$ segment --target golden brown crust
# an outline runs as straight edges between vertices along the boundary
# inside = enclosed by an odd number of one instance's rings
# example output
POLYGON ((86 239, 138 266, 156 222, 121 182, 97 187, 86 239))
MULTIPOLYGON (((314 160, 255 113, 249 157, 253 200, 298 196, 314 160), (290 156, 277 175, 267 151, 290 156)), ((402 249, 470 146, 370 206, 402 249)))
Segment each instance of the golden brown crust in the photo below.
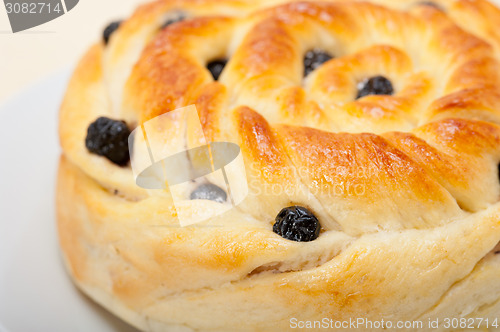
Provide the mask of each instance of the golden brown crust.
MULTIPOLYGON (((475 296, 491 299, 491 294, 500 291, 497 278, 500 268, 498 255, 488 254, 500 237, 500 210, 497 204, 484 211, 466 217, 444 226, 431 229, 381 232, 352 239, 335 232, 324 233, 317 241, 307 244, 288 241, 272 233, 258 221, 235 211, 230 218, 214 219, 213 224, 227 223, 227 227, 210 231, 198 227, 178 228, 170 218, 171 209, 158 210, 158 206, 168 206, 161 200, 153 197, 139 203, 134 203, 106 193, 89 178, 63 158, 60 165, 58 188, 58 217, 60 242, 72 275, 83 289, 104 294, 97 299, 109 298, 133 312, 126 314, 120 312, 127 321, 136 322, 135 314, 143 320, 162 322, 165 332, 169 324, 185 325, 195 330, 220 331, 249 330, 287 330, 292 316, 301 320, 329 318, 340 320, 349 317, 415 319, 428 316, 445 318, 460 315, 461 306, 441 306, 442 299, 470 296, 466 285, 482 280, 481 287, 473 289, 475 296), (408 265, 408 257, 414 257, 412 264, 408 265), (331 244, 342 245, 335 249, 331 244), (242 326, 241 319, 248 319, 242 326), (405 273, 401 275, 402 265, 405 273)), ((476 303, 468 314, 472 317, 493 317, 498 311, 484 311, 482 305, 473 301, 466 304, 476 303)), ((114 311, 118 308, 107 301, 108 307, 114 311)), ((145 330, 152 330, 145 324, 138 327, 145 330)))
MULTIPOLYGON (((161 0, 143 6, 114 33, 108 45, 94 45, 76 68, 61 108, 59 132, 62 148, 57 194, 57 211, 60 242, 70 273, 81 288, 117 314, 143 330, 162 331, 172 327, 188 330, 225 331, 290 330, 290 319, 311 320, 326 318, 342 321, 351 317, 403 320, 452 317, 496 317, 500 311, 499 255, 492 253, 500 238, 500 219, 498 165, 500 158, 500 38, 496 26, 500 11, 483 0, 438 0, 445 12, 409 1, 373 0, 377 4, 353 1, 294 2, 273 7, 282 1, 161 0), (198 200, 180 202, 175 208, 169 191, 140 189, 134 182, 131 167, 120 167, 86 150, 84 142, 88 125, 101 115, 126 121, 132 128, 159 115, 195 103, 207 141, 230 141, 240 145, 250 194, 238 207, 195 227, 178 227, 177 214, 195 215, 197 211, 221 209, 217 202, 198 200), (273 219, 283 207, 295 204, 306 206, 318 216, 323 229, 319 239, 305 244, 286 240, 272 232, 273 219), (369 96, 356 100, 357 86, 365 78, 382 74, 391 80, 397 93, 392 96, 369 96), (316 47, 326 50, 336 56, 303 79, 302 57, 306 51, 316 47), (223 56, 230 60, 216 83, 204 65, 223 56), (192 18, 159 30, 165 19, 182 12, 192 18)), ((200 139, 193 133, 179 135, 180 130, 166 133, 168 140, 190 148, 200 139)))

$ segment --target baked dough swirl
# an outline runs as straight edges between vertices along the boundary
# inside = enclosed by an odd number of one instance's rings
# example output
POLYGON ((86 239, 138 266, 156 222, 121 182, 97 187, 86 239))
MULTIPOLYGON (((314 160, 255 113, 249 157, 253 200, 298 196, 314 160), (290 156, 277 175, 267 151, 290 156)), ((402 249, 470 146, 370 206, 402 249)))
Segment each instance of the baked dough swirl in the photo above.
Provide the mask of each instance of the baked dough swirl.
MULTIPOLYGON (((57 188, 57 215, 60 243, 68 270, 80 289, 124 320, 145 331, 289 331, 291 317, 303 322, 328 318, 338 321, 361 317, 371 320, 413 321, 440 318, 500 318, 500 255, 495 254, 500 238, 500 60, 500 10, 484 0, 435 1, 441 8, 409 1, 334 1, 300 2, 224 0, 162 0, 141 6, 111 37, 108 45, 95 44, 76 67, 61 108, 59 130, 62 149, 57 188), (118 166, 103 157, 88 152, 84 143, 89 124, 102 116, 125 121, 132 128, 159 115, 195 103, 208 141, 234 142, 240 146, 245 162, 250 195, 235 209, 205 222, 205 227, 179 227, 169 191, 142 189, 135 184, 131 168, 118 166), (306 242, 289 241, 272 232, 274 218, 283 206, 304 205, 317 215, 323 230, 317 240, 306 242), (360 83, 381 74, 394 85, 394 95, 371 95, 356 99, 360 83), (304 78, 303 57, 310 49, 323 49, 334 56, 304 78), (205 66, 220 57, 229 59, 217 82, 205 66), (161 29, 163 22, 182 13, 187 19, 161 29)), ((187 199, 177 206, 184 214, 201 209, 218 209, 219 202, 187 199)), ((196 146, 197 136, 167 132, 166 136, 189 148, 196 146)))

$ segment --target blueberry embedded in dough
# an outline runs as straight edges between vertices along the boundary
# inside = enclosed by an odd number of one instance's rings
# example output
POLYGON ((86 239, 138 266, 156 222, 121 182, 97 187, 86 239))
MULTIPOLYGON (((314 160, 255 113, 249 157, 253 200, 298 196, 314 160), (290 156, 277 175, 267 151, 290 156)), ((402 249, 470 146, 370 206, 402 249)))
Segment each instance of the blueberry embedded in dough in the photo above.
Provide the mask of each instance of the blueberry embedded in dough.
POLYGON ((181 12, 176 15, 177 16, 171 17, 170 17, 162 24, 161 29, 164 29, 172 24, 183 21, 184 20, 187 18, 187 14, 181 12))
POLYGON ((107 45, 109 42, 111 36, 120 26, 123 21, 119 20, 121 21, 116 21, 112 22, 104 29, 103 34, 103 40, 105 45, 107 45))
POLYGON ((356 98, 357 99, 370 95, 391 95, 395 92, 391 81, 386 78, 382 76, 376 76, 368 79, 360 83, 358 87, 358 94, 356 98))
POLYGON ((272 231, 286 239, 299 242, 307 242, 315 240, 320 235, 321 226, 318 220, 313 213, 306 208, 299 206, 292 206, 282 209, 275 219, 275 223, 272 231))
POLYGON ((190 195, 190 199, 193 200, 201 199, 202 200, 209 200, 214 201, 219 203, 223 203, 227 201, 227 193, 221 188, 216 185, 209 183, 205 183, 207 184, 202 184, 197 187, 190 195))
POLYGON ((89 152, 105 157, 112 162, 120 166, 125 166, 130 159, 128 143, 128 138, 130 134, 130 130, 125 122, 111 119, 105 117, 101 117, 89 125, 85 142, 86 147, 89 152))
POLYGON ((333 58, 333 56, 327 52, 319 49, 314 49, 307 52, 306 53, 303 60, 304 64, 304 77, 308 75, 314 70, 321 66, 324 63, 328 61, 333 58))
POLYGON ((434 2, 430 1, 422 1, 417 3, 417 5, 421 6, 425 6, 432 7, 443 12, 444 12, 444 8, 440 5, 434 2))
POLYGON ((224 68, 227 63, 227 59, 220 59, 209 62, 207 65, 207 68, 211 73, 214 79, 214 80, 218 80, 224 68))

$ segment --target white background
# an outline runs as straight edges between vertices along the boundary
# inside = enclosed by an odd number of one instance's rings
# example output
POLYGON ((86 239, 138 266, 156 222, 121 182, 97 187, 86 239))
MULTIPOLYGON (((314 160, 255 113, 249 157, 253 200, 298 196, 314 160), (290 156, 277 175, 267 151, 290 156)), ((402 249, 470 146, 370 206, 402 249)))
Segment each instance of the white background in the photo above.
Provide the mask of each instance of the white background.
POLYGON ((77 6, 66 14, 50 22, 23 32, 12 34, 3 1, 0 1, 0 104, 13 94, 29 84, 63 67, 73 66, 94 41, 99 40, 103 29, 109 21, 128 17, 139 3, 144 3, 144 0, 80 0, 77 6))

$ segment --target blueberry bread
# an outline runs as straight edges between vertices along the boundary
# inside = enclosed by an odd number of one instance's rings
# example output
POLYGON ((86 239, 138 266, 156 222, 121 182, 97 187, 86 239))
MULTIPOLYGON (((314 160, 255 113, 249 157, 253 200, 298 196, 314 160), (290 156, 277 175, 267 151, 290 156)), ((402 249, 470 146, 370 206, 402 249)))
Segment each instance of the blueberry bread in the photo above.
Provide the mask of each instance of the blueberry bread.
MULTIPOLYGON (((293 328, 293 322, 362 318, 373 321, 423 321, 448 318, 483 318, 483 329, 495 330, 491 323, 500 316, 500 60, 500 10, 484 0, 437 1, 429 4, 411 1, 331 1, 303 2, 222 0, 163 0, 140 6, 130 19, 108 25, 101 41, 91 48, 76 68, 61 107, 59 132, 62 148, 57 189, 57 218, 60 243, 67 268, 76 285, 86 294, 124 320, 144 331, 285 331, 293 328), (249 194, 237 207, 194 226, 179 227, 177 215, 203 210, 216 210, 228 202, 227 193, 213 182, 194 187, 175 208, 169 191, 144 189, 134 183, 127 140, 131 131, 154 118, 188 105, 195 105, 208 142, 233 142, 241 148, 249 194)), ((187 148, 196 144, 189 131, 165 131, 166 140, 187 148)), ((438 330, 452 330, 441 325, 438 330)))

